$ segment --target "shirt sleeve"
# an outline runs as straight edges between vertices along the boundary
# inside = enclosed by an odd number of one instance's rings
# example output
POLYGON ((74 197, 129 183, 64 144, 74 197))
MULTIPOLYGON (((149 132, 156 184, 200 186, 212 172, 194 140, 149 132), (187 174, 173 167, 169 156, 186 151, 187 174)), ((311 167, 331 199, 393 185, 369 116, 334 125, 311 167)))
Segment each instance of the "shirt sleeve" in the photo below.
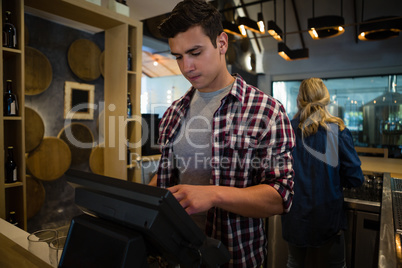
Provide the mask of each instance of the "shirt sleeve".
POLYGON ((267 149, 263 150, 262 155, 262 159, 264 163, 264 169, 262 173, 262 183, 266 183, 276 189, 281 196, 283 200, 284 211, 285 213, 289 212, 293 198, 293 179, 294 175, 293 164, 292 151, 295 145, 295 135, 289 119, 283 107, 279 104, 279 111, 268 128, 268 131, 266 137, 266 141, 268 144, 267 149))
POLYGON ((339 142, 339 150, 340 156, 339 154, 340 162, 340 174, 342 181, 343 186, 348 187, 356 187, 360 186, 364 182, 364 178, 363 173, 361 169, 361 162, 354 147, 353 139, 351 133, 346 127, 340 134, 339 142))

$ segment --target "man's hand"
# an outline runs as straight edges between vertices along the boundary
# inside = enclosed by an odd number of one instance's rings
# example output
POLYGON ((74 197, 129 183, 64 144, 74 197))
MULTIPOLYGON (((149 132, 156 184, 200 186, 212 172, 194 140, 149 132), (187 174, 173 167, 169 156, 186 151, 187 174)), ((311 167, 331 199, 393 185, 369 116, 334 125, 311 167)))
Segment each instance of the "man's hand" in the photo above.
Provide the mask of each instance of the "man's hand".
POLYGON ((214 206, 214 186, 194 185, 189 185, 181 184, 168 188, 168 189, 179 202, 189 215, 209 210, 210 208, 214 206))
POLYGON ((176 185, 167 189, 171 192, 188 214, 193 214, 206 211, 213 207, 217 207, 236 214, 246 217, 261 218, 270 217, 270 216, 283 213, 283 200, 277 191, 273 187, 264 184, 244 188, 240 188, 223 186, 205 185, 176 185))

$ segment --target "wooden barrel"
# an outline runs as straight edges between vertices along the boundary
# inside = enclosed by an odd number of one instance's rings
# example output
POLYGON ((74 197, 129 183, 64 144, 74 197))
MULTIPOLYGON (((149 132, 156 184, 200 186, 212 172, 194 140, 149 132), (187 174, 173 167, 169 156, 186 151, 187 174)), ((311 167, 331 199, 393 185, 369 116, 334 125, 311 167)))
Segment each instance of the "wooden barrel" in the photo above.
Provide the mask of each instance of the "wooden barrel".
POLYGON ((29 219, 35 216, 40 210, 44 203, 46 195, 45 189, 43 185, 42 181, 39 180, 35 178, 30 175, 26 175, 26 193, 27 215, 27 219, 29 219))
POLYGON ((63 128, 58 134, 57 137, 64 141, 68 146, 71 152, 71 166, 74 167, 84 164, 88 165, 89 159, 91 152, 94 139, 93 135, 90 129, 85 125, 81 123, 71 123, 63 128))
POLYGON ((71 69, 75 75, 82 79, 86 81, 91 81, 96 79, 100 76, 100 72, 99 63, 101 51, 97 45, 91 41, 87 39, 78 39, 71 44, 68 51, 68 62, 71 69))
POLYGON ((93 148, 91 153, 89 161, 90 165, 90 168, 93 173, 101 175, 104 175, 104 144, 100 144, 93 148))
POLYGON ((25 107, 25 150, 26 152, 30 152, 40 145, 41 142, 44 136, 45 129, 43 121, 40 115, 34 110, 28 107, 25 107))
POLYGON ((52 67, 49 60, 47 58, 43 53, 36 49, 28 46, 26 46, 25 49, 25 95, 36 95, 41 93, 46 90, 49 86, 52 80, 52 67))
POLYGON ((26 161, 26 165, 28 169, 33 176, 38 179, 49 181, 55 180, 59 178, 67 171, 70 166, 71 162, 71 152, 67 144, 62 140, 58 138, 54 137, 44 137, 40 145, 33 151, 29 153, 26 161))

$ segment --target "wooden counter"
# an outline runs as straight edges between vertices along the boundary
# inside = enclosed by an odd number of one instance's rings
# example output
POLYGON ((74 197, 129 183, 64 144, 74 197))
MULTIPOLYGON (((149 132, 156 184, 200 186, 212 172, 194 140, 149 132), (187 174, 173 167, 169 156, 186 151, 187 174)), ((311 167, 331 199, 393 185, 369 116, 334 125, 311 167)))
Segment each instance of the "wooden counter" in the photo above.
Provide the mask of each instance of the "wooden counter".
POLYGON ((28 251, 28 242, 27 237, 29 233, 15 226, 0 218, 0 268, 12 268, 16 267, 21 268, 46 268, 51 267, 49 259, 49 252, 42 252, 37 256, 28 251))
POLYGON ((47 268, 52 266, 33 254, 2 234, 0 234, 0 267, 5 268, 16 268, 14 267, 23 268, 47 268))
POLYGON ((402 159, 397 159, 376 157, 360 156, 359 157, 361 161, 361 167, 363 171, 372 172, 386 173, 390 173, 391 177, 393 177, 402 178, 402 159))

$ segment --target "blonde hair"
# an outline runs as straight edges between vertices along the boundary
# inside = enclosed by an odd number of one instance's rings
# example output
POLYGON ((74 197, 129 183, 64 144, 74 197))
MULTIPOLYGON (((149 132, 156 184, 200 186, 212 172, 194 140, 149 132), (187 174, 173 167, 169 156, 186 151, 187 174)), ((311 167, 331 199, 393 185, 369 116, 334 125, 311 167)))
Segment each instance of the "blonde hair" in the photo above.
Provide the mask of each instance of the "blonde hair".
POLYGON ((302 130, 303 136, 307 137, 316 133, 320 125, 325 128, 328 129, 327 123, 334 123, 338 125, 341 131, 345 129, 345 124, 341 118, 331 115, 327 109, 327 106, 330 102, 330 96, 328 90, 323 81, 319 78, 310 78, 302 81, 297 98, 297 103, 298 111, 294 117, 295 118, 300 117, 300 123, 298 127, 302 130))

